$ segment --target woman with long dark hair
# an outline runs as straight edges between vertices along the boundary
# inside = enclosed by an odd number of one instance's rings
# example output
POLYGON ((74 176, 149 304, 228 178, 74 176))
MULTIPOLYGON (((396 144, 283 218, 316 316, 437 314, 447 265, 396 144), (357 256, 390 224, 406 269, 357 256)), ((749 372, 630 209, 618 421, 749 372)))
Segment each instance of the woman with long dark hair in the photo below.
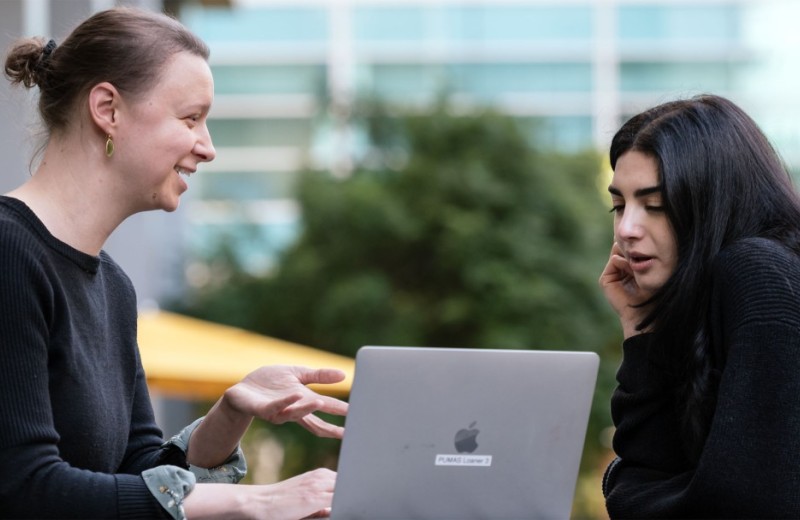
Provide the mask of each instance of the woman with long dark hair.
POLYGON ((614 174, 609 189, 614 215, 614 246, 599 283, 619 316, 624 334, 623 361, 617 376, 619 385, 611 400, 616 458, 607 470, 602 487, 611 518, 800 517, 800 201, 782 161, 752 119, 731 101, 718 96, 706 95, 659 105, 628 120, 614 136, 609 154, 614 174))

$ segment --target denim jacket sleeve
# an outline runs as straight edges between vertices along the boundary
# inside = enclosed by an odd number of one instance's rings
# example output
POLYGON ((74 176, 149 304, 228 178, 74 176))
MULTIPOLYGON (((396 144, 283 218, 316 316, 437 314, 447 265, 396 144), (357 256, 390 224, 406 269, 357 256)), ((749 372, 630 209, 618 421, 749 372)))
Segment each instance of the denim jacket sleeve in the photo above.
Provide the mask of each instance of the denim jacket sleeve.
MULTIPOLYGON (((183 508, 183 501, 193 490, 197 483, 237 483, 246 475, 247 469, 246 461, 240 446, 222 465, 212 468, 205 468, 189 465, 189 470, 170 465, 164 465, 149 469, 141 474, 149 490, 167 512, 176 520, 186 520, 183 508)), ((165 448, 174 447, 185 453, 187 452, 191 435, 204 418, 199 418, 161 446, 165 448)))
MULTIPOLYGON (((195 476, 198 483, 237 483, 247 474, 247 466, 244 454, 239 446, 230 457, 219 466, 209 469, 197 467, 190 464, 189 469, 195 476)), ((192 434, 199 424, 202 422, 203 418, 199 418, 185 428, 165 443, 164 446, 173 445, 185 453, 188 452, 189 441, 192 434)))

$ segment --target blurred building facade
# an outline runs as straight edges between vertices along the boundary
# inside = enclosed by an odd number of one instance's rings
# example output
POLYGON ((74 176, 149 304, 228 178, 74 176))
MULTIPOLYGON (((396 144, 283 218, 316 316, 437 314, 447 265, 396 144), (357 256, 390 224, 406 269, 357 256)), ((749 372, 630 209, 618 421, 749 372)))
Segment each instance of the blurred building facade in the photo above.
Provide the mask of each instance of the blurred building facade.
MULTIPOLYGON (((771 126, 776 142, 794 139, 779 122, 787 109, 774 98, 762 95, 764 83, 758 80, 772 61, 773 47, 783 48, 783 33, 758 34, 765 23, 784 17, 790 3, 748 0, 232 0, 229 6, 210 6, 184 1, 180 14, 183 21, 210 43, 217 94, 210 124, 219 155, 196 179, 187 208, 191 248, 202 256, 217 247, 223 237, 235 245, 249 269, 269 270, 277 252, 294 238, 301 216, 292 192, 298 170, 313 165, 343 176, 363 151, 364 135, 344 121, 357 101, 376 97, 397 108, 423 109, 444 93, 458 110, 490 105, 515 117, 537 145, 569 152, 589 148, 606 149, 615 129, 630 115, 661 101, 706 92, 728 95, 771 126)), ((202 267, 190 271, 190 281, 201 284, 207 274, 202 267)))
MULTIPOLYGON (((790 24, 800 9, 790 0, 137 0, 0 0, 0 37, 5 48, 16 35, 64 36, 76 22, 92 12, 121 3, 171 11, 209 43, 217 97, 208 123, 219 154, 195 176, 177 214, 156 213, 133 216, 113 237, 107 248, 131 275, 144 305, 180 295, 184 283, 202 285, 211 275, 204 261, 227 242, 250 270, 261 273, 273 267, 277 253, 295 238, 302 217, 292 195, 299 170, 315 166, 345 176, 367 143, 357 127, 348 124, 348 114, 359 100, 378 98, 399 109, 421 110, 446 93, 457 111, 490 105, 515 117, 536 145, 568 152, 592 148, 604 150, 618 125, 628 116, 660 101, 709 91, 728 96, 749 109, 793 168, 800 164, 798 84, 794 53, 799 33, 790 24)), ((9 89, 6 81, 0 88, 0 149, 6 165, 0 184, 4 192, 25 179, 36 140, 29 140, 34 96, 9 89)))

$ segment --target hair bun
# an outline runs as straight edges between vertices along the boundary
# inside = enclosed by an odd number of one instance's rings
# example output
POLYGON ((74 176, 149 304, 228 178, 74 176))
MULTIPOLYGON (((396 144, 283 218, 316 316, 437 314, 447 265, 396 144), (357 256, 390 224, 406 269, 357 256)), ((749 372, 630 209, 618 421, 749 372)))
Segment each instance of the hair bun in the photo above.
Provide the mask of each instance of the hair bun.
POLYGON ((8 53, 5 64, 5 75, 14 84, 22 83, 27 88, 31 88, 35 85, 42 86, 42 79, 47 70, 47 64, 53 51, 57 46, 56 42, 51 39, 45 43, 44 38, 26 38, 18 41, 8 53))

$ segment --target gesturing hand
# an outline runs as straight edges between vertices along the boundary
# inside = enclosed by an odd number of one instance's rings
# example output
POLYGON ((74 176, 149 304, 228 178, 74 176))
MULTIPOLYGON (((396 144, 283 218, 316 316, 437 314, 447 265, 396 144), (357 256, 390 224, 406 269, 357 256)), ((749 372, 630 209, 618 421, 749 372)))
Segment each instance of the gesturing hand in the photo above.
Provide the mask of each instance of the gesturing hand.
POLYGON ((340 382, 346 377, 342 371, 331 369, 314 369, 297 366, 264 366, 250 373, 241 381, 227 390, 223 399, 226 405, 239 413, 260 418, 275 424, 280 424, 292 421, 296 422, 319 437, 342 438, 343 428, 327 422, 312 414, 318 411, 334 415, 347 415, 348 404, 338 399, 318 394, 305 385, 312 384, 328 384, 340 382))

